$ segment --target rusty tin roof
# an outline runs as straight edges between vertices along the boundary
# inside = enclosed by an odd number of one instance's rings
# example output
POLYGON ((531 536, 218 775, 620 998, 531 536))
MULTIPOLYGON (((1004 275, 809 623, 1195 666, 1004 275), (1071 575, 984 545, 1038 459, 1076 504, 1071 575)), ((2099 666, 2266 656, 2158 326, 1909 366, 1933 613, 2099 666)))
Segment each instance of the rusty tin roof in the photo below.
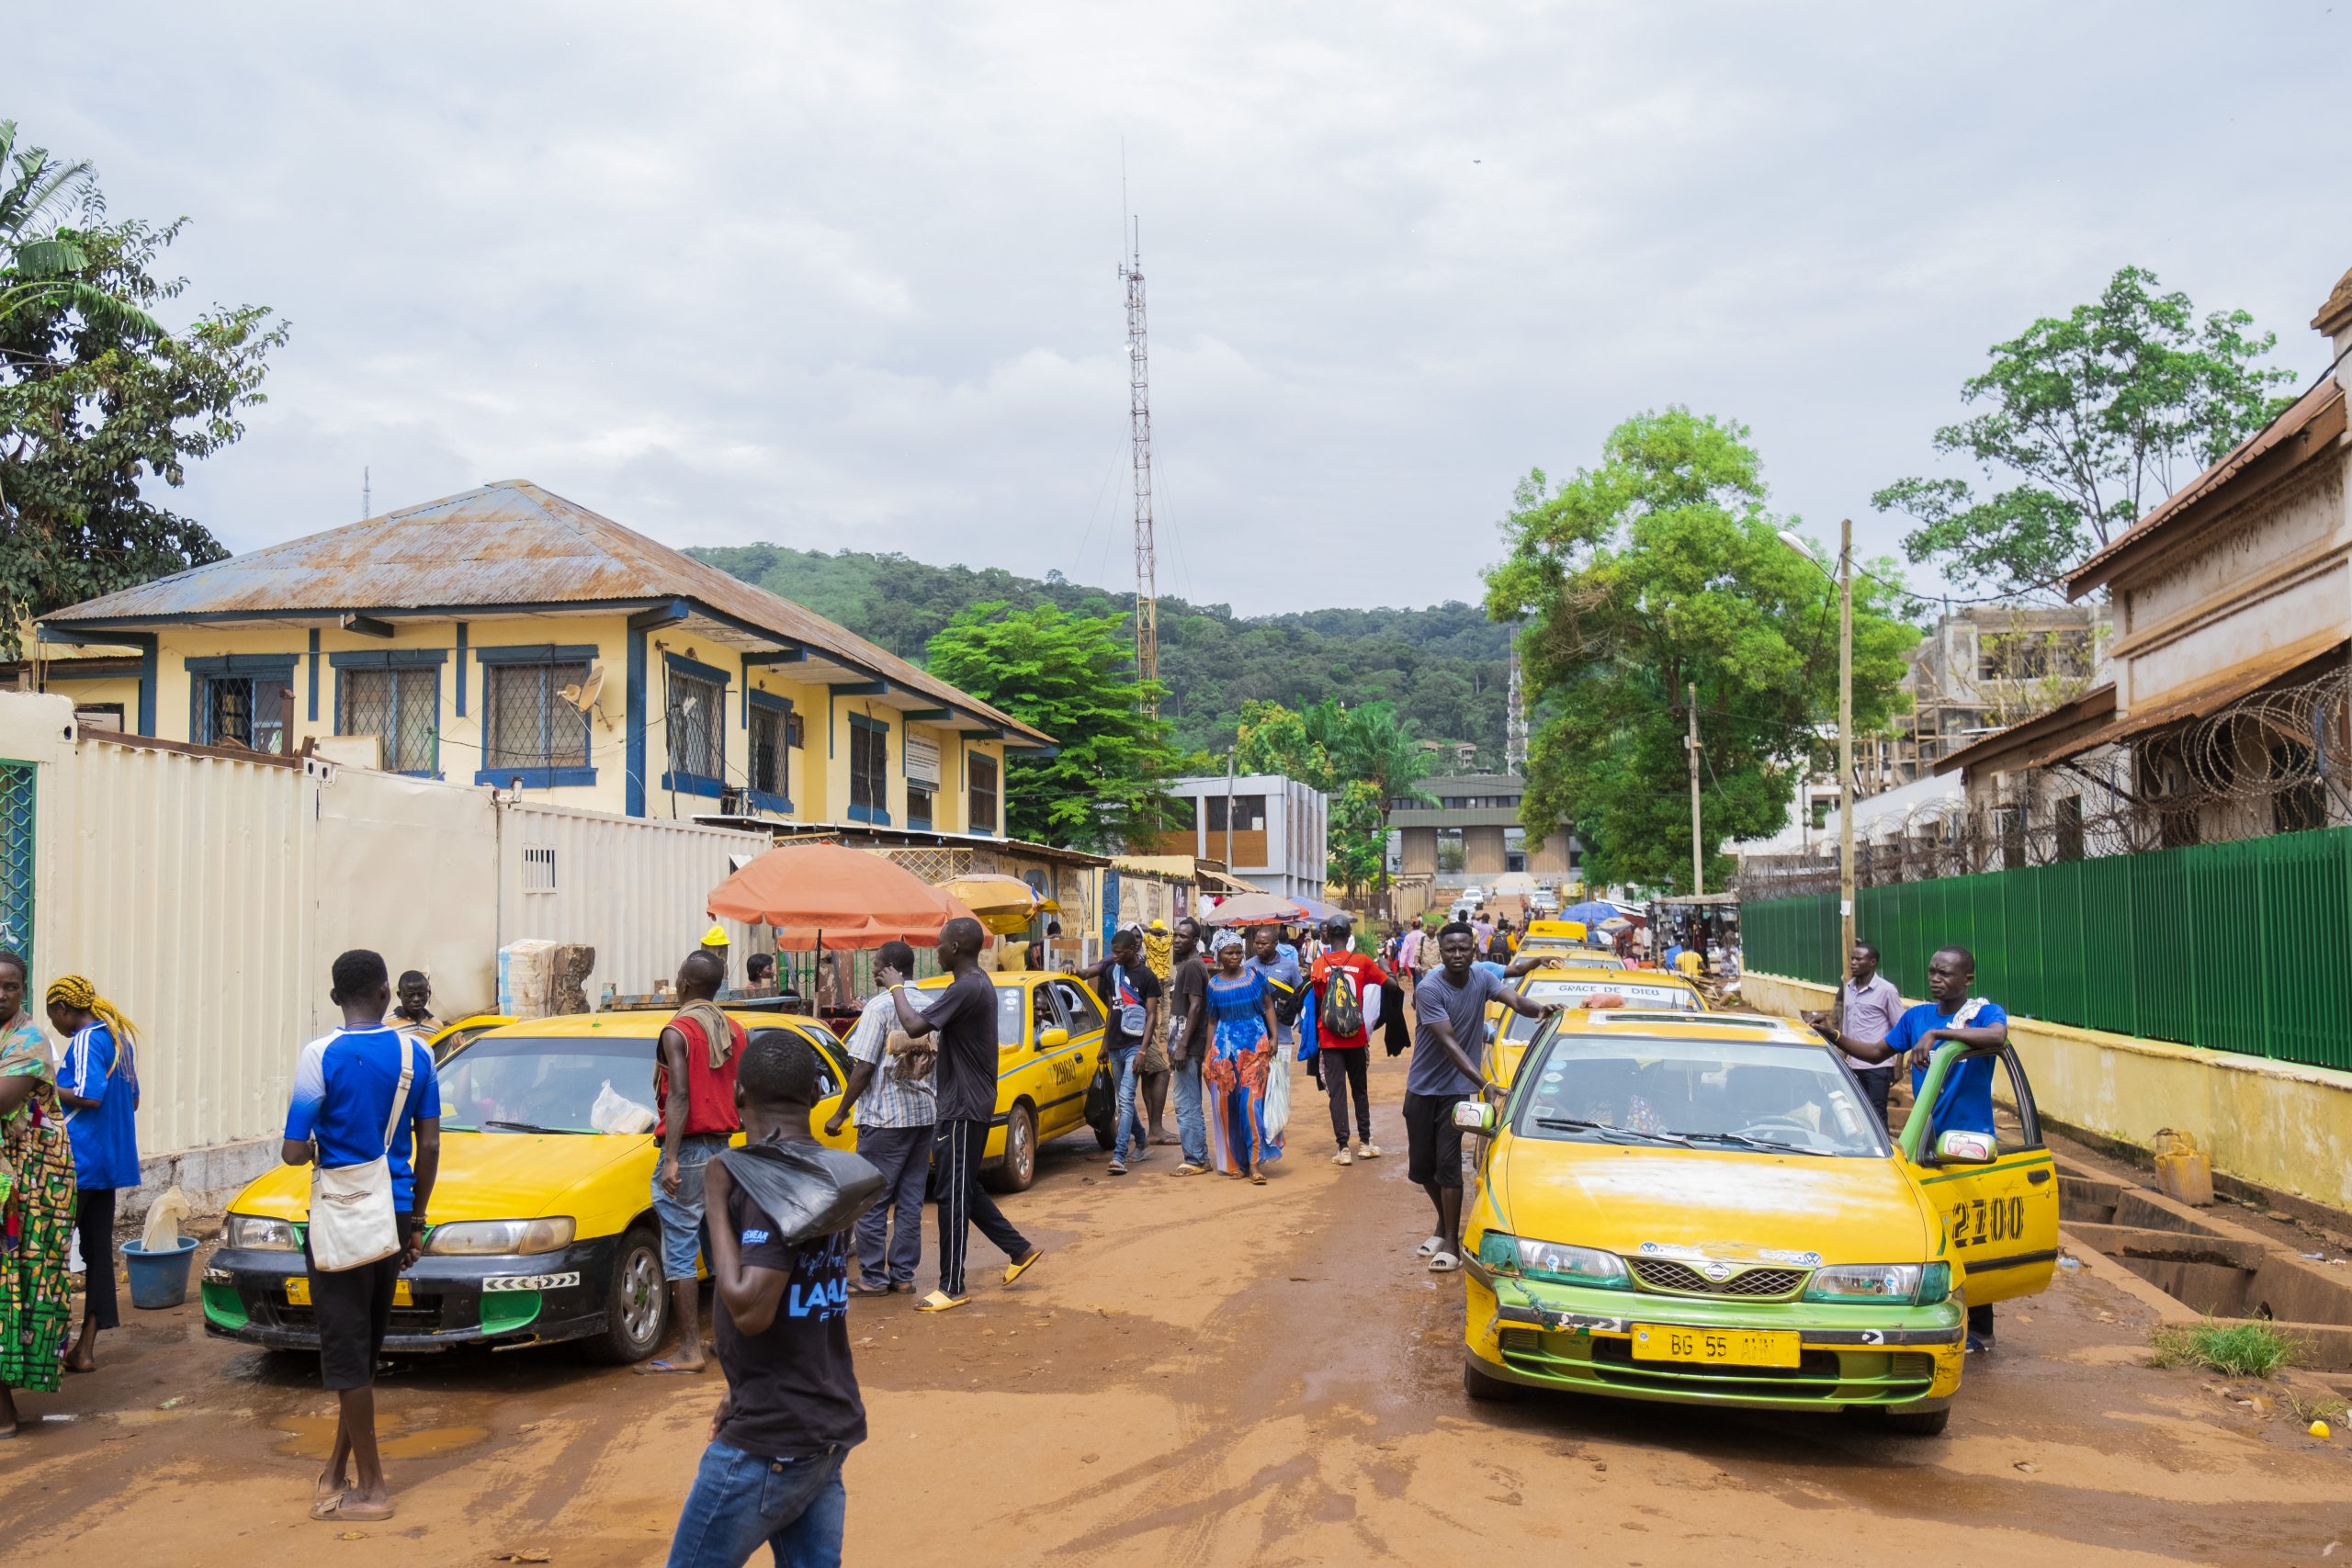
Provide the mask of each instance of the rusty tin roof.
POLYGON ((350 615, 394 618, 419 614, 630 606, 684 599, 741 640, 804 648, 820 660, 986 720, 1017 739, 1050 744, 1050 738, 807 609, 524 480, 506 480, 174 574, 42 616, 43 625, 95 627, 350 615))

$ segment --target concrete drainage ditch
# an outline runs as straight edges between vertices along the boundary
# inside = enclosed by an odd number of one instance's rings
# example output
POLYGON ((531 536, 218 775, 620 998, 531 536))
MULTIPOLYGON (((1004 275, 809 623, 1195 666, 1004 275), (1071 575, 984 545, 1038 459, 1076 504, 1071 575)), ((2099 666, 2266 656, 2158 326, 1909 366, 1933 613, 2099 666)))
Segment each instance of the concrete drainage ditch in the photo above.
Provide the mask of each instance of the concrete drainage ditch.
POLYGON ((2281 1243, 2207 1210, 2190 1207, 2153 1190, 2125 1182, 2060 1156, 2061 1230, 2078 1248, 2097 1252, 2153 1286, 2177 1309, 2171 1317, 2266 1321, 2301 1342, 2301 1364, 2317 1372, 2352 1372, 2352 1267, 2333 1267, 2306 1258, 2281 1243))

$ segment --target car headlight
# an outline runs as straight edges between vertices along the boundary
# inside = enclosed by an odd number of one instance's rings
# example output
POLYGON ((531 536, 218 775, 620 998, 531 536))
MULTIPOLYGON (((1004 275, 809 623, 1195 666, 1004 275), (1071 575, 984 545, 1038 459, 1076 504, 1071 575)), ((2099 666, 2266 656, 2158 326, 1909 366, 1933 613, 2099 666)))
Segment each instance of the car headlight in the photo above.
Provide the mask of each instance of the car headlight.
POLYGON ((571 1244, 575 1232, 575 1221, 568 1215, 527 1220, 477 1221, 446 1224, 432 1227, 424 1250, 426 1254, 469 1256, 542 1253, 558 1250, 571 1244))
POLYGON ((1478 1261, 1492 1271, 1528 1279, 1602 1288, 1629 1289, 1629 1275, 1622 1258, 1604 1250, 1515 1236, 1490 1230, 1481 1236, 1478 1261))
POLYGON ((1931 1303, 1949 1294, 1950 1265, 1941 1263, 1931 1265, 1845 1265, 1817 1269, 1803 1295, 1805 1301, 1832 1303, 1867 1301, 1931 1303))
POLYGON ((225 1240, 228 1247, 240 1249, 298 1251, 301 1248, 291 1223, 284 1219, 233 1213, 227 1215, 225 1240))

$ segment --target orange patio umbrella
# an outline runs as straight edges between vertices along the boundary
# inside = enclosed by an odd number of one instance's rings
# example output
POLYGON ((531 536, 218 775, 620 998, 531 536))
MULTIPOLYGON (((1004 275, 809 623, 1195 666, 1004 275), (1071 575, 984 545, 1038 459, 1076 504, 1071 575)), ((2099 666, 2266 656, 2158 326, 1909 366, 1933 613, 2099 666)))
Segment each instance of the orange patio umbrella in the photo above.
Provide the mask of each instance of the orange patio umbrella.
POLYGON ((778 948, 796 952, 865 950, 896 939, 919 943, 934 942, 948 919, 971 916, 966 905, 880 855, 836 844, 783 845, 759 854, 718 886, 709 897, 710 915, 776 929, 778 948))

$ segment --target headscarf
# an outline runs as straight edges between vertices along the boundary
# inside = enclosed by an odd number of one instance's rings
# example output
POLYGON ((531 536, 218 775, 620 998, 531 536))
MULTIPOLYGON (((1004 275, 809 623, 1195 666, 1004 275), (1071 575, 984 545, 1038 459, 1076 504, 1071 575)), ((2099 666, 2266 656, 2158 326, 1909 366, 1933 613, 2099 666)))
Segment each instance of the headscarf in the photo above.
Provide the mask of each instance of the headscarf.
MULTIPOLYGON (((67 975, 52 982, 44 995, 48 1005, 59 1005, 91 1013, 106 1024, 120 1044, 136 1046, 139 1032, 131 1022, 116 1006, 101 996, 88 978, 78 975, 67 975)), ((120 1069, 129 1052, 118 1048, 109 1067, 109 1077, 120 1069)))
POLYGON ((1219 929, 1210 943, 1210 950, 1213 955, 1220 954, 1228 949, 1243 947, 1244 940, 1238 931, 1229 927, 1219 929))

